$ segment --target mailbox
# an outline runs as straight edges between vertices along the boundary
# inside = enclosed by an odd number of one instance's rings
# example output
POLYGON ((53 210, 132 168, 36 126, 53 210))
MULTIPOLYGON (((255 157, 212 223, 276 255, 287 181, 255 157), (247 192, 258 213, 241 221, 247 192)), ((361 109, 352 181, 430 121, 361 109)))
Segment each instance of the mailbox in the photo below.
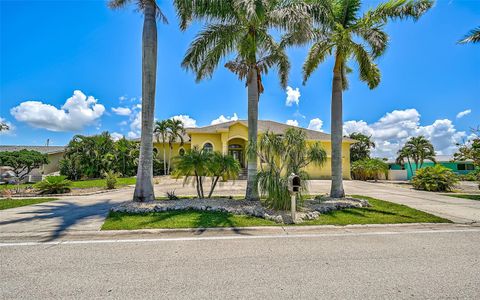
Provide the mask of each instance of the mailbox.
POLYGON ((292 173, 288 178, 288 188, 291 193, 297 193, 300 191, 301 185, 301 180, 299 176, 292 173))

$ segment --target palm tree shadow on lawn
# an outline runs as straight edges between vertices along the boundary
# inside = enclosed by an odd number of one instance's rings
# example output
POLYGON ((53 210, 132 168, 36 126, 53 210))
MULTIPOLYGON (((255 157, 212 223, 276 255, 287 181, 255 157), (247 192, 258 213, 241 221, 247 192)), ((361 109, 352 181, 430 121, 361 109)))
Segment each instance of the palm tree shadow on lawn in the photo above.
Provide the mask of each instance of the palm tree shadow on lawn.
POLYGON ((50 220, 59 219, 60 221, 57 227, 52 232, 43 242, 47 242, 55 240, 65 235, 65 231, 71 227, 83 221, 91 218, 106 217, 111 207, 110 200, 100 202, 90 205, 79 205, 74 203, 63 201, 54 201, 47 204, 41 204, 31 207, 43 207, 43 209, 19 213, 23 215, 30 214, 34 214, 34 216, 5 221, 0 221, 0 226, 4 225, 43 220, 50 220))

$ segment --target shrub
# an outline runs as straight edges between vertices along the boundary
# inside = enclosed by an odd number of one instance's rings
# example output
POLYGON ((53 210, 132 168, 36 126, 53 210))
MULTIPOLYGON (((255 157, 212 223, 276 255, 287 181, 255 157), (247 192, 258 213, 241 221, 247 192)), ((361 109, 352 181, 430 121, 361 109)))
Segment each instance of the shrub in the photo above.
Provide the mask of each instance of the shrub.
POLYGON ((107 171, 109 172, 105 172, 105 181, 106 189, 115 189, 118 182, 117 177, 118 179, 118 174, 112 171, 107 171))
POLYGON ((412 179, 412 184, 415 189, 430 191, 440 192, 445 191, 451 191, 455 186, 458 181, 458 177, 454 172, 447 168, 443 166, 437 164, 437 165, 420 169, 416 171, 416 175, 412 179))
POLYGON ((72 184, 70 180, 67 180, 65 176, 47 176, 44 180, 36 184, 35 186, 40 192, 40 194, 58 194, 67 193, 71 191, 71 184, 72 184))
POLYGON ((372 159, 368 158, 368 159, 359 160, 352 163, 351 170, 352 175, 354 179, 361 180, 378 180, 382 174, 387 175, 388 171, 388 165, 383 161, 379 159, 372 159))

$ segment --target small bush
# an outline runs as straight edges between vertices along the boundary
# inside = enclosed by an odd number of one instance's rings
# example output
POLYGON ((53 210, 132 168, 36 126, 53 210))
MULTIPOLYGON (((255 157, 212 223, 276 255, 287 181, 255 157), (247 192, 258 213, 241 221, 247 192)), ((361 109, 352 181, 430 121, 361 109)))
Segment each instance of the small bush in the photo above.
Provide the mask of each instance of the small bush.
POLYGON ((359 160, 352 163, 351 167, 351 171, 353 179, 366 181, 367 180, 374 180, 376 181, 381 178, 382 174, 386 179, 388 172, 388 166, 382 159, 378 159, 366 158, 368 159, 359 160))
POLYGON ((72 183, 69 179, 68 181, 65 176, 48 176, 42 181, 36 184, 35 187, 36 188, 40 191, 40 194, 58 194, 67 193, 71 191, 71 187, 72 183))
POLYGON ((106 189, 115 189, 117 185, 118 181, 118 174, 112 171, 109 171, 105 173, 105 181, 106 189))
POLYGON ((416 175, 412 179, 412 184, 415 189, 438 192, 451 191, 455 186, 458 181, 458 176, 454 172, 447 168, 438 164, 431 167, 427 167, 420 169, 416 171, 416 175))

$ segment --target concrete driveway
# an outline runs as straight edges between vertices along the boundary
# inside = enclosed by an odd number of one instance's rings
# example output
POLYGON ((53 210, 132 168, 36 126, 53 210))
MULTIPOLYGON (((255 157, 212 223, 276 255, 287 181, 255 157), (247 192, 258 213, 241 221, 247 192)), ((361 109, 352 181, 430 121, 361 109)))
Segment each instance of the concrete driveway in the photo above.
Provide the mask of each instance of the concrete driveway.
MULTIPOLYGON (((132 198, 133 188, 126 188, 117 191, 87 196, 80 196, 62 197, 57 201, 10 209, 0 211, 0 240, 4 237, 19 236, 34 236, 43 237, 47 240, 54 240, 72 231, 99 231, 111 206, 124 201, 128 201, 132 198)), ((356 181, 345 181, 346 193, 352 195, 365 195, 405 205, 446 218, 458 223, 480 223, 480 201, 469 200, 444 196, 433 193, 416 191, 406 188, 380 183, 371 183, 356 181)), ((178 195, 195 195, 195 189, 189 185, 183 186, 182 182, 169 179, 161 179, 159 183, 155 185, 156 195, 163 196, 165 192, 175 190, 178 195)), ((219 195, 243 195, 245 188, 245 181, 222 183, 215 194, 219 195)), ((314 194, 327 193, 330 187, 330 181, 310 181, 310 193, 314 194)))

